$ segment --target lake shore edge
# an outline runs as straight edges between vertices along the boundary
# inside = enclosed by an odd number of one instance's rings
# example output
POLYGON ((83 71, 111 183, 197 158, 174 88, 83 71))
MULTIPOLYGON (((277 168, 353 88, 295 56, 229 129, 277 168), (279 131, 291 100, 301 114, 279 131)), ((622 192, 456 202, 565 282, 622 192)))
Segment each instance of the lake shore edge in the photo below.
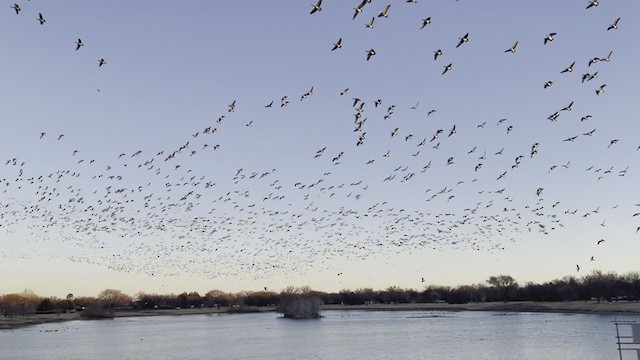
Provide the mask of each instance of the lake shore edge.
MULTIPOLYGON (((379 304, 355 305, 323 305, 320 311, 347 311, 351 310, 366 311, 476 311, 518 313, 551 313, 574 314, 611 315, 640 315, 640 302, 585 302, 581 301, 563 302, 527 302, 515 302, 499 303, 495 302, 485 303, 452 304, 440 303, 379 304)), ((222 308, 149 309, 132 310, 118 310, 113 313, 113 318, 130 317, 163 316, 206 315, 241 314, 263 312, 274 312, 276 307, 244 307, 238 308, 228 307, 222 308)), ((10 319, 0 319, 0 330, 9 330, 42 324, 78 320, 96 320, 83 317, 78 313, 63 313, 61 314, 39 314, 27 316, 17 316, 10 319)))

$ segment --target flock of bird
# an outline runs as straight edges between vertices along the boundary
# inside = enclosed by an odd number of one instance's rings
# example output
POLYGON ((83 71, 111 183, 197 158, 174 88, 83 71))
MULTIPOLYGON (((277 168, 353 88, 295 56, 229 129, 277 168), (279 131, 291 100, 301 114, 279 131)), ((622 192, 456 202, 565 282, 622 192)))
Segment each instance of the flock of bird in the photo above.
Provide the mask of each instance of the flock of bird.
MULTIPOLYGON (((504 118, 457 126, 440 122, 425 132, 425 127, 406 129, 395 120, 403 112, 421 112, 420 103, 400 109, 391 99, 365 98, 346 87, 333 98, 344 109, 346 119, 353 121, 353 142, 348 149, 321 146, 307 156, 319 174, 301 174, 299 180, 280 175, 281 170, 270 165, 239 164, 233 172, 210 177, 193 167, 199 158, 203 167, 209 157, 226 152, 222 140, 226 128, 241 120, 242 101, 231 99, 208 126, 197 128, 178 140, 176 148, 140 149, 126 152, 113 148, 113 157, 106 164, 91 157, 91 154, 79 147, 59 160, 60 170, 42 173, 17 153, 7 157, 0 166, 0 233, 4 238, 27 233, 35 241, 51 240, 69 244, 80 251, 68 257, 72 261, 96 264, 123 272, 137 272, 152 276, 171 276, 186 272, 201 276, 261 279, 318 269, 343 276, 336 263, 386 258, 388 255, 445 249, 503 252, 512 243, 528 233, 544 236, 563 228, 570 218, 589 219, 600 215, 600 205, 588 209, 567 208, 559 201, 545 198, 545 185, 533 187, 528 195, 511 191, 508 178, 535 161, 550 139, 532 139, 525 151, 505 147, 493 149, 457 140, 460 132, 477 132, 477 136, 496 136, 496 144, 506 143, 514 130, 514 122, 504 118), (462 177, 438 188, 424 184, 419 193, 411 195, 423 204, 419 208, 381 197, 384 189, 397 189, 408 183, 432 184, 431 178, 457 166, 462 177), (384 149, 367 148, 368 136, 383 137, 392 144, 384 149), (368 169, 393 167, 383 178, 368 177, 368 169), (357 164, 346 158, 366 148, 367 160, 357 164), (345 166, 357 167, 360 176, 339 176, 345 166), (450 211, 450 204, 457 203, 460 211, 450 211), (501 168, 490 174, 485 168, 501 168)), ((599 67, 615 61, 611 52, 584 62, 585 72, 575 79, 586 85, 599 78, 599 67)), ((265 111, 285 111, 288 106, 304 106, 314 95, 314 85, 299 94, 300 105, 292 104, 288 94, 261 104, 265 111)), ((629 169, 593 165, 585 170, 597 182, 608 177, 625 177, 629 169)), ((70 140, 62 132, 34 134, 45 149, 70 140)), ((547 120, 554 123, 574 110, 574 101, 550 111, 547 120)), ((582 63, 560 64, 554 77, 576 75, 582 63)), ((364 25, 373 30, 376 19, 390 19, 394 8, 387 4, 364 25)), ((569 143, 596 136, 596 127, 556 141, 569 143)), ((542 176, 572 169, 571 162, 546 165, 542 176)), ((451 51, 474 42, 472 34, 462 31, 451 51)), ((352 20, 365 15, 373 0, 364 0, 355 7, 352 20)), ((552 31, 540 38, 540 45, 549 47, 560 35, 552 31)), ((432 16, 416 19, 417 29, 426 31, 432 23, 432 16)), ((518 53, 525 44, 515 40, 504 52, 507 56, 518 53)), ((621 138, 603 139, 600 145, 604 151, 619 144, 621 138)), ((322 16, 323 0, 311 4, 310 15, 322 16)), ((374 61, 378 52, 372 47, 363 49, 366 55, 362 61, 374 61)), ((454 61, 447 61, 441 67, 441 76, 455 70, 454 61)), ((540 79, 541 92, 554 86, 556 79, 540 79)), ((617 18, 601 31, 618 31, 621 18, 617 18)), ((597 83, 592 96, 604 96, 606 83, 597 83)), ((327 51, 339 51, 346 46, 342 36, 327 51)), ((432 62, 445 57, 445 49, 434 49, 432 62)), ((605 239, 593 239, 593 250, 606 246, 605 239)), ((435 107, 424 112, 425 119, 439 116, 435 107)), ((596 12, 598 0, 589 1, 585 9, 596 12)), ((18 3, 10 7, 20 17, 24 11, 18 3)), ((592 123, 592 115, 583 115, 579 123, 592 123)), ((85 46, 81 38, 75 42, 75 52, 85 46)), ((46 27, 46 20, 41 12, 35 19, 46 27)), ((637 211, 629 216, 640 217, 640 203, 635 205, 637 211)), ((242 123, 251 132, 254 120, 242 123)), ((97 60, 99 68, 106 64, 105 58, 97 60)), ((586 266, 578 258, 577 271, 586 266)), ((584 261, 597 261, 597 253, 584 261)), ((640 226, 629 231, 640 235, 640 226)), ((418 0, 405 0, 412 7, 418 0)))

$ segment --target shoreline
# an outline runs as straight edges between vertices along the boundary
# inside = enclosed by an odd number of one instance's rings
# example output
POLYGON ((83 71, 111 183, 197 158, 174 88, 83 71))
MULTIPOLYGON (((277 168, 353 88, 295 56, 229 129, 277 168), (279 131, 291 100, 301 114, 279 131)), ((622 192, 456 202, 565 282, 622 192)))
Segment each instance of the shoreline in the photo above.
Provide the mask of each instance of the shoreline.
POLYGON ((543 302, 524 301, 520 302, 509 302, 505 303, 499 302, 457 304, 435 303, 388 304, 350 305, 324 305, 321 310, 356 310, 379 311, 476 311, 499 312, 530 312, 553 313, 582 314, 609 315, 640 315, 640 302, 604 302, 600 303, 594 302, 575 301, 565 302, 543 302))
MULTIPOLYGON (((496 302, 486 303, 452 304, 440 303, 377 304, 359 305, 323 305, 321 310, 332 311, 451 311, 480 311, 493 312, 524 313, 528 312, 537 313, 584 314, 597 315, 640 315, 640 302, 605 302, 601 303, 577 301, 565 302, 527 302, 500 303, 496 302)), ((264 312, 274 312, 276 307, 264 307, 228 308, 211 308, 159 309, 121 310, 115 311, 113 318, 161 316, 210 315, 259 313, 264 312)), ((81 317, 79 313, 63 313, 59 314, 39 314, 27 316, 17 316, 10 319, 0 318, 0 330, 11 330, 40 324, 80 320, 96 320, 88 318, 81 317)))

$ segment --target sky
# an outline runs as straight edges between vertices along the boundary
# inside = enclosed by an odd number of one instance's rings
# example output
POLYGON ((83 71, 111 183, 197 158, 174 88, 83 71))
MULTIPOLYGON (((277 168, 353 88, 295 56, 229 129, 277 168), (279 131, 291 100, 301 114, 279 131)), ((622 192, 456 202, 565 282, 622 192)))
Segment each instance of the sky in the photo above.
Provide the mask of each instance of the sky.
POLYGON ((325 291, 364 287, 383 288, 394 285, 419 289, 428 284, 478 284, 496 274, 509 274, 521 283, 547 281, 567 275, 581 276, 597 269, 622 273, 635 270, 640 251, 638 173, 640 126, 637 120, 640 74, 634 66, 640 50, 633 36, 640 33, 640 2, 607 0, 587 10, 588 1, 472 1, 372 1, 352 20, 358 1, 323 0, 321 10, 311 15, 311 1, 135 1, 130 3, 90 1, 68 3, 19 0, 20 14, 8 5, 0 14, 1 45, 0 89, 0 294, 30 289, 43 295, 96 294, 107 287, 136 292, 178 293, 184 291, 281 289, 288 285, 306 285, 325 291), (556 33, 553 41, 543 44, 548 33, 556 33), (377 16, 390 3, 387 18, 377 16), (606 30, 619 17, 618 29, 606 30), (583 73, 598 76, 582 82, 583 73), (339 38, 343 47, 331 51, 339 38), (516 52, 504 52, 517 42, 516 52), (456 47, 467 32, 469 40, 456 47), (38 12, 47 20, 40 26, 38 12), (373 28, 365 26, 375 17, 373 28))

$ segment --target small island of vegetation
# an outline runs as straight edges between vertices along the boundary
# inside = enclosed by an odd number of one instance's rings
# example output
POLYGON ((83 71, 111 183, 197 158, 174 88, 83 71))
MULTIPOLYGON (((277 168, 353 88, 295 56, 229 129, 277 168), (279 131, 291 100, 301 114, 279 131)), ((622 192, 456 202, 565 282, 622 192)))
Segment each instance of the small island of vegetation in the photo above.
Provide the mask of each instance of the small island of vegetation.
POLYGON ((297 288, 291 287, 287 287, 281 294, 279 302, 276 308, 276 312, 283 314, 284 318, 297 319, 316 319, 321 318, 320 311, 322 301, 318 295, 308 287, 297 288))

